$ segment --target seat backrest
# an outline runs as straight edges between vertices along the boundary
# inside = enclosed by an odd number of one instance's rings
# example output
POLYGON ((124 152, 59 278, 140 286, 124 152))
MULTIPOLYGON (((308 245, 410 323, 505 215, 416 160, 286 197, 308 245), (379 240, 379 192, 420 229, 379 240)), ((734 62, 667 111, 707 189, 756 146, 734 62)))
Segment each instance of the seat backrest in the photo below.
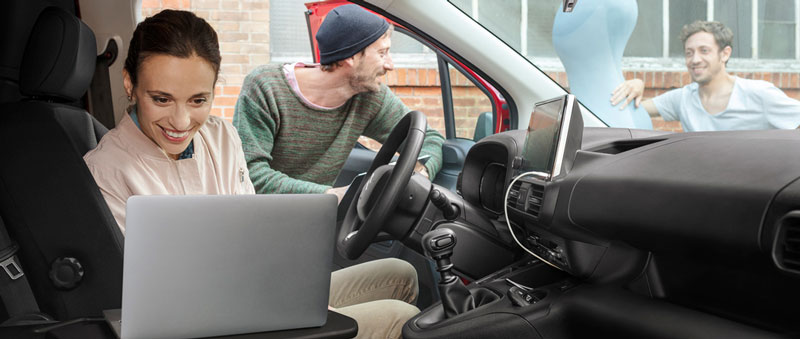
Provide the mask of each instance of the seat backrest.
POLYGON ((83 109, 65 103, 77 102, 86 91, 94 71, 96 48, 94 35, 88 27, 72 14, 51 6, 41 12, 35 24, 25 50, 20 72, 20 89, 26 100, 0 105, 0 212, 10 236, 20 247, 19 257, 41 310, 59 320, 85 316, 99 316, 104 309, 120 308, 121 304, 123 238, 92 176, 81 156, 95 145, 106 130, 83 109))
POLYGON ((39 13, 45 8, 51 6, 59 7, 74 14, 76 1, 72 0, 5 0, 3 4, 3 11, 0 11, 0 49, 0 96, 0 103, 16 102, 22 99, 19 87, 19 70, 26 44, 34 23, 39 13))

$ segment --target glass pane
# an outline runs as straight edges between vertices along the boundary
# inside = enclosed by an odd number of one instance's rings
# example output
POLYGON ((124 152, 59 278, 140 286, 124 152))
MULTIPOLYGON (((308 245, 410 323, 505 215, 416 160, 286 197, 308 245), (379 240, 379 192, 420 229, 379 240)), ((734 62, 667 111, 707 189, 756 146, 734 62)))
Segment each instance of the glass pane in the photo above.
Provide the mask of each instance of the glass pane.
POLYGON ((478 21, 517 51, 520 51, 521 44, 520 31, 520 26, 521 18, 519 14, 521 11, 521 4, 520 0, 478 0, 478 21))
POLYGON ((272 56, 281 55, 296 55, 301 54, 309 56, 307 61, 311 61, 312 55, 305 15, 306 8, 304 4, 308 0, 286 0, 282 1, 274 1, 270 2, 270 20, 269 24, 270 50, 272 56))
POLYGON ((790 59, 794 58, 794 37, 795 35, 794 24, 771 23, 765 22, 760 25, 759 38, 759 58, 764 59, 790 59))
POLYGON ((794 48, 795 33, 794 10, 794 0, 761 0, 758 7, 759 27, 759 58, 764 59, 792 59, 795 57, 794 48))
POLYGON ((794 22, 794 0, 759 0, 759 19, 767 21, 779 21, 794 22))
POLYGON ((462 11, 468 15, 472 16, 472 4, 473 0, 450 0, 450 2, 460 9, 462 11))
POLYGON ((748 58, 752 57, 752 17, 751 12, 752 4, 752 0, 715 0, 714 9, 714 20, 722 23, 731 29, 734 34, 732 58, 748 58))
POLYGON ((638 0, 638 12, 637 23, 625 49, 624 56, 629 57, 661 57, 663 48, 663 36, 662 32, 663 26, 663 11, 662 0, 638 0))
POLYGON ((556 1, 525 0, 528 2, 528 24, 527 31, 528 55, 539 57, 557 57, 552 41, 552 31, 556 12, 561 8, 561 1, 556 1))
POLYGON ((484 128, 486 121, 491 126, 493 110, 491 101, 487 95, 478 87, 458 70, 452 66, 448 64, 453 100, 453 106, 456 131, 455 136, 458 138, 475 139, 476 135, 476 128, 479 120, 482 124, 478 134, 483 136, 488 135, 493 133, 493 128, 484 128), (485 113, 486 117, 479 119, 485 113))
POLYGON ((670 0, 669 5, 669 55, 672 57, 684 57, 683 44, 679 38, 680 33, 683 26, 697 20, 707 20, 707 0, 670 0))
MULTIPOLYGON (((398 34, 396 30, 392 35, 391 39, 392 41, 390 52, 395 53, 422 53, 425 51, 431 52, 429 49, 417 41, 404 34, 398 34)), ((435 66, 435 60, 434 63, 435 66)))

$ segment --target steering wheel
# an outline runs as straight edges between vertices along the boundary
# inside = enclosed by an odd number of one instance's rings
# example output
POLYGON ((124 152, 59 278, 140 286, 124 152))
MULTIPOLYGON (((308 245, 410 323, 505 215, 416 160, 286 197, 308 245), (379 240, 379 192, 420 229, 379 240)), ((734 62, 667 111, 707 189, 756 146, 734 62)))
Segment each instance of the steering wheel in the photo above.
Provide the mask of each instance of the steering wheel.
MULTIPOLYGON (((426 118, 424 114, 418 111, 411 111, 398 122, 380 149, 361 183, 347 212, 337 238, 337 248, 342 256, 352 260, 358 258, 373 241, 381 230, 383 225, 395 209, 413 173, 415 165, 423 144, 426 130, 426 118), (396 164, 389 164, 392 157, 403 146, 396 164)), ((391 234, 398 237, 403 235, 391 234)))

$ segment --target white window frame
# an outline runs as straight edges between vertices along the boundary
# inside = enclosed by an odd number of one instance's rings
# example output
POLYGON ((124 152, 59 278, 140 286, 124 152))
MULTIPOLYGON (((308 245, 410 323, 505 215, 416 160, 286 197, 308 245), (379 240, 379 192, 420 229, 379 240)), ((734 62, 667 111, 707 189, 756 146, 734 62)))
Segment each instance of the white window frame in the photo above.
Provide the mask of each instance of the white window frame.
MULTIPOLYGON (((750 0, 752 16, 751 25, 751 58, 732 58, 729 62, 727 69, 732 72, 800 72, 800 45, 800 0, 794 0, 795 46, 794 59, 759 59, 759 42, 758 38, 759 26, 758 8, 759 2, 764 0, 750 0)), ((686 66, 683 58, 669 57, 670 26, 669 21, 669 8, 670 0, 662 0, 662 12, 663 16, 662 25, 662 57, 624 57, 622 63, 622 69, 633 71, 684 71, 686 66)), ((541 68, 546 71, 564 71, 563 66, 558 58, 538 57, 528 56, 527 26, 527 0, 520 0, 521 7, 520 22, 521 44, 520 53, 524 56, 533 60, 541 68)), ((714 17, 715 0, 707 0, 707 12, 706 20, 713 21, 714 17)), ((477 20, 479 15, 478 0, 472 0, 473 18, 477 20)))

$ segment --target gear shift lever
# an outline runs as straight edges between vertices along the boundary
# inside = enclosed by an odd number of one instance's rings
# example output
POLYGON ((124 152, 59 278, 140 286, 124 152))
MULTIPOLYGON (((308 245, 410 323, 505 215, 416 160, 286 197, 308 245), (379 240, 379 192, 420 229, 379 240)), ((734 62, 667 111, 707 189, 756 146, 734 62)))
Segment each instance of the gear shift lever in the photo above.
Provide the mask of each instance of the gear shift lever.
POLYGON ((456 244, 456 238, 455 234, 452 230, 445 228, 439 228, 425 234, 422 238, 422 243, 425 253, 435 261, 437 270, 441 275, 441 280, 438 285, 439 290, 446 317, 449 318, 474 308, 475 304, 473 297, 460 279, 451 272, 453 265, 450 259, 456 244))

